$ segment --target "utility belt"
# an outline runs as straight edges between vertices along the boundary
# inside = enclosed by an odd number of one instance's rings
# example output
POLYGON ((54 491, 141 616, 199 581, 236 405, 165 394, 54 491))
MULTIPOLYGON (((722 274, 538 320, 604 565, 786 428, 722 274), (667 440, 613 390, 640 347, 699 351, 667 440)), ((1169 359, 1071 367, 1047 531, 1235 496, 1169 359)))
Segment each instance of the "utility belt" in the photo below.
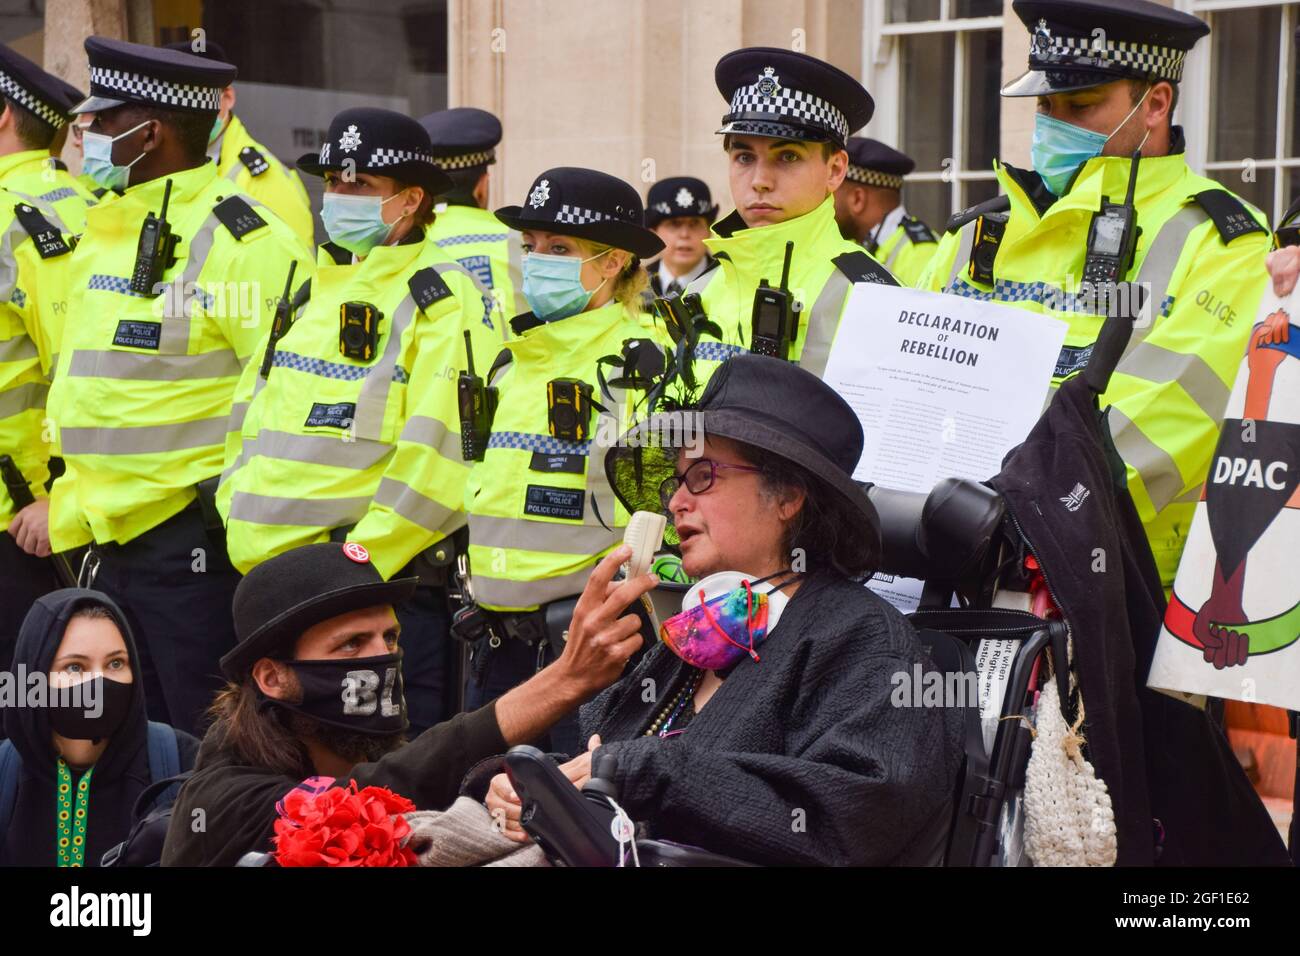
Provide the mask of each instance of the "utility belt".
MULTIPOLYGON (((143 534, 149 534, 157 528, 192 512, 198 512, 210 547, 226 559, 226 538, 225 527, 215 503, 216 491, 220 476, 213 476, 195 484, 196 498, 174 515, 143 534)), ((103 555, 114 553, 131 546, 132 542, 121 543, 114 541, 100 543, 92 542, 77 558, 75 579, 78 586, 88 588, 93 586, 103 555)), ((71 569, 75 552, 78 548, 64 557, 71 569)))
POLYGON ((501 612, 489 610, 473 603, 465 603, 452 617, 451 632, 457 639, 475 645, 485 638, 489 647, 497 648, 506 640, 518 640, 531 647, 538 647, 544 642, 552 647, 558 656, 563 648, 578 599, 577 595, 551 602, 534 611, 514 612, 501 612))
MULTIPOLYGON (((395 577, 417 576, 422 587, 449 589, 455 582, 455 571, 457 556, 468 552, 468 527, 466 526, 417 554, 395 577)), ((334 542, 343 542, 356 526, 353 524, 330 529, 329 539, 334 542)))

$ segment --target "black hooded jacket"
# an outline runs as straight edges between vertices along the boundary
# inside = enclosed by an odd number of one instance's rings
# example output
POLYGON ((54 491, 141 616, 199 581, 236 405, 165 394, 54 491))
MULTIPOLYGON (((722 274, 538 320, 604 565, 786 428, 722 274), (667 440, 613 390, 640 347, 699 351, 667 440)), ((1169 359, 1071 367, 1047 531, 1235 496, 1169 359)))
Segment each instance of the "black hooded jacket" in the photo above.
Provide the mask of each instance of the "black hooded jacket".
MULTIPOLYGON (((103 853, 123 840, 131 829, 133 803, 151 780, 147 747, 147 716, 136 644, 123 614, 114 602, 99 592, 80 589, 62 589, 46 595, 33 604, 21 626, 11 671, 16 674, 21 664, 27 674, 49 672, 73 612, 90 603, 109 609, 124 639, 134 674, 133 693, 128 714, 94 766, 89 795, 85 866, 98 866, 103 853)), ((22 768, 10 826, 0 837, 0 866, 53 866, 56 862, 56 755, 46 709, 11 705, 3 710, 4 731, 21 755, 22 768)), ((192 768, 199 744, 191 735, 177 732, 181 770, 192 768)), ((80 779, 83 769, 72 767, 73 783, 80 779)))

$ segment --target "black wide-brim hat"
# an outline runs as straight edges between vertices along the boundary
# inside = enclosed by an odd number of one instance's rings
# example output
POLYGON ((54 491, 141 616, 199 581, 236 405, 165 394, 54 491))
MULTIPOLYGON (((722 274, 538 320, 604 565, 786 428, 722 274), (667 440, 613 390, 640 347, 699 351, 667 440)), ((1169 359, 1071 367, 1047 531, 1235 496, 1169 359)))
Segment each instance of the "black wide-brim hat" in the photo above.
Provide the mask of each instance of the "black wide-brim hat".
MULTIPOLYGON (((605 473, 617 497, 628 511, 665 512, 659 497, 660 482, 676 473, 678 451, 698 440, 720 437, 744 443, 803 468, 841 500, 854 532, 870 540, 872 555, 881 555, 881 520, 865 491, 852 477, 862 453, 864 438, 858 415, 838 393, 812 373, 780 359, 744 352, 729 358, 716 369, 697 404, 678 410, 658 412, 630 429, 606 455, 605 473)), ((664 542, 674 550, 679 542, 670 514, 664 542)))
POLYGON ((395 605, 413 596, 419 579, 414 577, 384 581, 362 545, 331 543, 305 545, 275 556, 252 569, 238 584, 232 603, 237 645, 220 659, 221 672, 234 682, 246 677, 257 659, 286 652, 303 632, 319 623, 350 612, 381 605, 395 605))
POLYGON ((698 178, 681 176, 665 178, 654 183, 648 192, 645 208, 644 223, 648 228, 653 229, 665 220, 680 217, 704 217, 710 226, 716 220, 719 206, 713 203, 708 185, 698 178))
POLYGON ((1001 95, 1011 97, 1045 96, 1090 88, 1123 79, 1180 83, 1187 53, 1211 30, 1203 20, 1149 0, 1014 0, 1012 8, 1031 34, 1028 71, 1002 87, 1001 95))
POLYGON ((664 244, 655 233, 643 225, 644 210, 638 192, 619 178, 594 170, 575 167, 558 167, 542 173, 534 182, 523 205, 507 206, 495 210, 496 219, 518 231, 537 230, 586 239, 630 252, 642 259, 653 257, 664 249, 664 244))
POLYGON ((297 168, 310 175, 321 177, 328 171, 345 171, 390 177, 406 185, 418 186, 434 197, 451 191, 454 184, 435 162, 428 133, 417 120, 395 111, 369 107, 343 110, 332 119, 325 141, 318 152, 305 154, 296 161, 297 168))
POLYGON ((730 106, 718 134, 747 134, 800 141, 831 142, 843 148, 850 134, 868 124, 874 112, 874 101, 860 82, 840 69, 807 54, 777 48, 755 47, 728 52, 715 66, 715 84, 730 106))

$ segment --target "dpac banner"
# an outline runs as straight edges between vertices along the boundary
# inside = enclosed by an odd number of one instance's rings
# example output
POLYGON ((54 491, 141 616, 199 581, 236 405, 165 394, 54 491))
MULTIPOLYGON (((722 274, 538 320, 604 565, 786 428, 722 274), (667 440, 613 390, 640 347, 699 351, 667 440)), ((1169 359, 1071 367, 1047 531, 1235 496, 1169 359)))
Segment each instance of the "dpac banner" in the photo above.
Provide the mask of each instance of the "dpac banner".
POLYGON ((1149 675, 1148 687, 1177 694, 1209 695, 1300 710, 1300 464, 1300 294, 1279 299, 1266 293, 1226 410, 1222 432, 1192 524, 1149 675))

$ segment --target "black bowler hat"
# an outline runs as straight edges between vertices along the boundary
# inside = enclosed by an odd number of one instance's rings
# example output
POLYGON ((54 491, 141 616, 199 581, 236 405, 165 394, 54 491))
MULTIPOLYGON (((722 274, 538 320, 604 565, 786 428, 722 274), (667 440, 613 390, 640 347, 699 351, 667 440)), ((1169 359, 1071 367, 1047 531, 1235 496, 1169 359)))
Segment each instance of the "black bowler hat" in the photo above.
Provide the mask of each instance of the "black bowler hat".
POLYGON ((218 112, 221 91, 234 82, 238 70, 231 64, 201 57, 188 52, 154 47, 96 36, 87 37, 84 45, 90 68, 90 96, 73 109, 72 113, 101 112, 130 102, 186 112, 218 112))
POLYGON ((905 154, 877 140, 863 137, 853 137, 848 141, 847 148, 849 163, 846 179, 860 184, 898 190, 902 188, 904 177, 915 168, 915 161, 905 154))
POLYGON ((874 101, 860 83, 850 75, 814 57, 777 48, 757 47, 734 51, 723 56, 715 67, 715 84, 731 106, 718 133, 741 133, 801 141, 830 142, 843 147, 852 132, 868 124, 874 111, 874 101))
POLYGON ((643 209, 640 197, 632 187, 616 177, 594 170, 572 167, 559 167, 544 172, 535 181, 523 206, 504 206, 495 212, 496 217, 509 227, 520 231, 534 229, 586 239, 628 251, 643 259, 657 255, 665 245, 653 232, 643 226, 643 209))
POLYGON ((398 112, 377 108, 364 107, 345 110, 335 116, 330 125, 326 139, 318 154, 306 153, 297 160, 297 167, 310 175, 323 176, 326 171, 348 169, 352 172, 392 177, 402 183, 419 186, 435 196, 448 192, 454 183, 434 162, 428 134, 418 121, 398 112))
POLYGON ((503 138, 501 122, 491 113, 477 108, 463 107, 437 111, 418 120, 428 134, 432 147, 432 154, 437 165, 444 170, 457 170, 489 165, 496 163, 495 148, 503 138))
POLYGON ((1203 20, 1148 0, 1013 0, 1013 10, 1031 32, 1029 71, 1002 87, 1002 96, 1039 96, 1085 89, 1122 79, 1180 82, 1187 53, 1211 30, 1203 20))
POLYGON ((83 93, 61 79, 47 72, 8 46, 0 43, 0 94, 28 112, 45 124, 56 130, 67 124, 72 107, 84 98, 83 93))
POLYGON ((190 40, 173 42, 166 44, 161 48, 189 53, 202 58, 227 63, 231 62, 224 49, 218 42, 204 38, 201 42, 197 38, 190 40), (196 49, 196 45, 201 45, 201 49, 196 49))
MULTIPOLYGON (((687 426, 702 438, 721 437, 743 442, 807 470, 847 504, 853 532, 872 542, 871 553, 878 557, 882 549, 879 517, 863 488, 852 477, 863 451, 864 437, 858 416, 843 398, 813 373, 780 359, 743 352, 726 359, 713 375, 698 402, 684 409, 652 415, 628 431, 606 455, 605 473, 618 499, 631 513, 640 510, 663 514, 658 485, 676 472, 678 450, 688 442, 687 426)), ((664 539, 672 547, 678 543, 675 529, 670 528, 664 539)))
POLYGON ((664 220, 676 217, 703 217, 710 225, 715 220, 719 205, 712 202, 708 186, 701 180, 691 177, 671 177, 657 181, 651 187, 647 196, 644 221, 647 228, 653 229, 664 220))
POLYGON ((353 611, 404 601, 413 595, 419 579, 413 577, 384 581, 363 546, 355 543, 323 543, 302 546, 283 553, 255 567, 238 583, 232 606, 237 645, 220 659, 221 671, 234 682, 244 678, 258 659, 286 651, 303 632, 319 623, 353 611))

